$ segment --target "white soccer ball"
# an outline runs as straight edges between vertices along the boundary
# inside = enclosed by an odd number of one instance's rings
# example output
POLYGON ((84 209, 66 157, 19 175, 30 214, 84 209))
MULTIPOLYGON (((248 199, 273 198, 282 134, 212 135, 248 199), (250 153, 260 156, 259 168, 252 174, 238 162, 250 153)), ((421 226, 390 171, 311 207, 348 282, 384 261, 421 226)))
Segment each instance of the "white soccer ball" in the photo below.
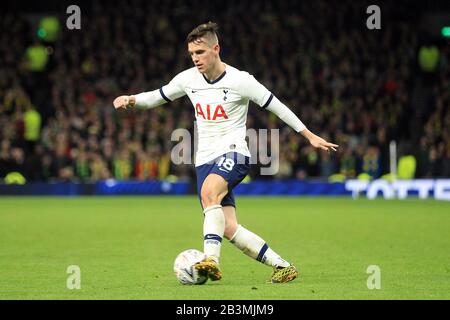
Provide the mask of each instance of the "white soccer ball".
POLYGON ((189 249, 180 253, 176 258, 174 264, 174 271, 177 278, 179 282, 185 285, 193 285, 204 284, 207 280, 207 276, 199 274, 195 268, 195 264, 205 259, 206 255, 202 252, 198 250, 194 249, 189 249))

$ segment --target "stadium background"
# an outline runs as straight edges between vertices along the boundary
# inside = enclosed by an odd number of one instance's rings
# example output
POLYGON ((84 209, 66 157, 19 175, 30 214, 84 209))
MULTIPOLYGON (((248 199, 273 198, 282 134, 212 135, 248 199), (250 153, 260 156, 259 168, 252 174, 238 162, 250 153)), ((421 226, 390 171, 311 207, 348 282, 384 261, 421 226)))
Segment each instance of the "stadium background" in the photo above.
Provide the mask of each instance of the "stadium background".
POLYGON ((302 277, 288 285, 276 287, 264 283, 271 270, 246 258, 229 244, 223 244, 223 281, 200 287, 179 286, 172 274, 173 259, 182 249, 202 247, 202 217, 197 196, 101 197, 10 197, 4 195, 157 194, 186 194, 194 191, 192 165, 176 166, 170 161, 171 133, 178 128, 193 130, 193 111, 187 97, 149 111, 115 111, 111 103, 117 95, 155 89, 168 82, 176 73, 192 65, 184 46, 185 35, 195 26, 209 20, 219 22, 223 61, 251 73, 297 114, 312 131, 340 145, 339 151, 331 155, 317 151, 274 116, 250 103, 248 128, 280 128, 280 171, 274 176, 261 176, 255 164, 248 183, 238 186, 250 193, 308 194, 313 189, 324 195, 351 194, 345 187, 346 180, 366 181, 442 183, 441 193, 448 195, 450 170, 449 47, 450 6, 448 1, 182 1, 51 1, 0 3, 0 232, 0 299, 449 299, 449 202, 409 198, 404 200, 354 200, 349 197, 237 197, 239 221, 265 238, 279 253, 300 267, 302 277), (366 29, 367 7, 373 3, 381 7, 381 30, 366 29), (66 8, 73 3, 81 8, 81 30, 68 30, 66 8), (369 289, 367 267, 380 266, 383 278, 380 291, 369 289), (398 177, 390 175, 390 141, 397 141, 398 177), (80 290, 69 289, 70 267, 79 266, 82 274, 80 290))
POLYGON ((291 108, 311 130, 340 145, 339 153, 331 155, 314 150, 301 135, 295 134, 271 113, 260 110, 252 103, 249 109, 248 128, 280 128, 280 168, 276 176, 260 176, 257 165, 249 176, 272 179, 293 178, 297 179, 326 178, 337 173, 351 179, 364 172, 375 179, 389 172, 389 141, 397 141, 398 158, 413 154, 417 168, 404 174, 413 178, 450 177, 449 102, 449 41, 440 34, 443 25, 429 25, 426 18, 439 7, 440 3, 382 2, 382 30, 368 30, 366 26, 368 2, 336 1, 264 1, 260 2, 242 1, 229 3, 184 1, 81 2, 81 30, 66 29, 67 3, 57 1, 33 4, 8 3, 1 14, 2 32, 0 90, 1 178, 13 170, 22 173, 27 181, 94 181, 112 178, 119 180, 145 180, 166 179, 169 175, 183 181, 193 179, 193 166, 173 165, 170 160, 170 152, 175 143, 170 141, 171 132, 179 127, 193 130, 193 111, 187 97, 150 111, 116 112, 111 104, 114 96, 157 89, 179 72, 192 66, 184 45, 185 35, 196 25, 207 20, 219 22, 223 61, 250 72, 291 108), (52 39, 51 32, 40 25, 41 19, 49 14, 60 18, 59 35, 52 39))

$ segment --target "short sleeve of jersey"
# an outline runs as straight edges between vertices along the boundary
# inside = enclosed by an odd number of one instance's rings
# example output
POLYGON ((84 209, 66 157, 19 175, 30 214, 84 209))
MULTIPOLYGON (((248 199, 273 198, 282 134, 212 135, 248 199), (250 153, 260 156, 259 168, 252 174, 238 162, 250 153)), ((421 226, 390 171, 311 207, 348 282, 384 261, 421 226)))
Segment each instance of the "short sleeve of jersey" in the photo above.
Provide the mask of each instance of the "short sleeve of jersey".
POLYGON ((161 95, 165 100, 169 102, 179 98, 185 95, 186 95, 184 81, 186 74, 185 72, 182 72, 177 75, 166 85, 162 87, 161 87, 160 91, 161 95))
POLYGON ((255 79, 253 75, 243 72, 242 79, 240 85, 241 95, 257 104, 261 107, 267 106, 272 98, 271 92, 263 85, 255 79))

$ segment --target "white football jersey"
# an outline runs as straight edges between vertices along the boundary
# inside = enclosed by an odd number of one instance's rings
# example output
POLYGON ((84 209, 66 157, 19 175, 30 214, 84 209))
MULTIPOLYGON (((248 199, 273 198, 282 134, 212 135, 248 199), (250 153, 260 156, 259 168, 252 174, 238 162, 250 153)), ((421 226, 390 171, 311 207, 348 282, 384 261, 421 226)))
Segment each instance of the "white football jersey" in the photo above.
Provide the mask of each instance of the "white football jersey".
POLYGON ((264 108, 268 106, 274 96, 250 74, 227 65, 224 71, 215 81, 209 81, 194 67, 180 73, 171 80, 169 84, 162 87, 159 91, 162 97, 168 102, 181 97, 187 94, 193 105, 198 129, 198 147, 195 159, 195 166, 200 166, 228 152, 237 152, 246 156, 251 157, 246 141, 246 123, 249 100, 264 108))

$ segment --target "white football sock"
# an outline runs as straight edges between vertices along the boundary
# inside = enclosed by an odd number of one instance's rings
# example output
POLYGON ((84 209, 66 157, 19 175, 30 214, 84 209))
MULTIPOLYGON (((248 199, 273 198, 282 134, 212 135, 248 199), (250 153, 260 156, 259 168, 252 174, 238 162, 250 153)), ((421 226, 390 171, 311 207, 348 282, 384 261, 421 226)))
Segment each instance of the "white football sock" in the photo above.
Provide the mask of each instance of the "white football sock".
POLYGON ((248 256, 269 266, 276 267, 286 267, 290 265, 288 262, 281 258, 278 254, 268 247, 267 243, 260 237, 252 232, 246 229, 239 224, 237 229, 230 241, 233 244, 248 256))
POLYGON ((211 257, 218 263, 219 263, 221 244, 224 232, 225 226, 225 219, 221 205, 214 205, 204 209, 204 222, 203 226, 204 242, 204 252, 207 257, 211 257))

